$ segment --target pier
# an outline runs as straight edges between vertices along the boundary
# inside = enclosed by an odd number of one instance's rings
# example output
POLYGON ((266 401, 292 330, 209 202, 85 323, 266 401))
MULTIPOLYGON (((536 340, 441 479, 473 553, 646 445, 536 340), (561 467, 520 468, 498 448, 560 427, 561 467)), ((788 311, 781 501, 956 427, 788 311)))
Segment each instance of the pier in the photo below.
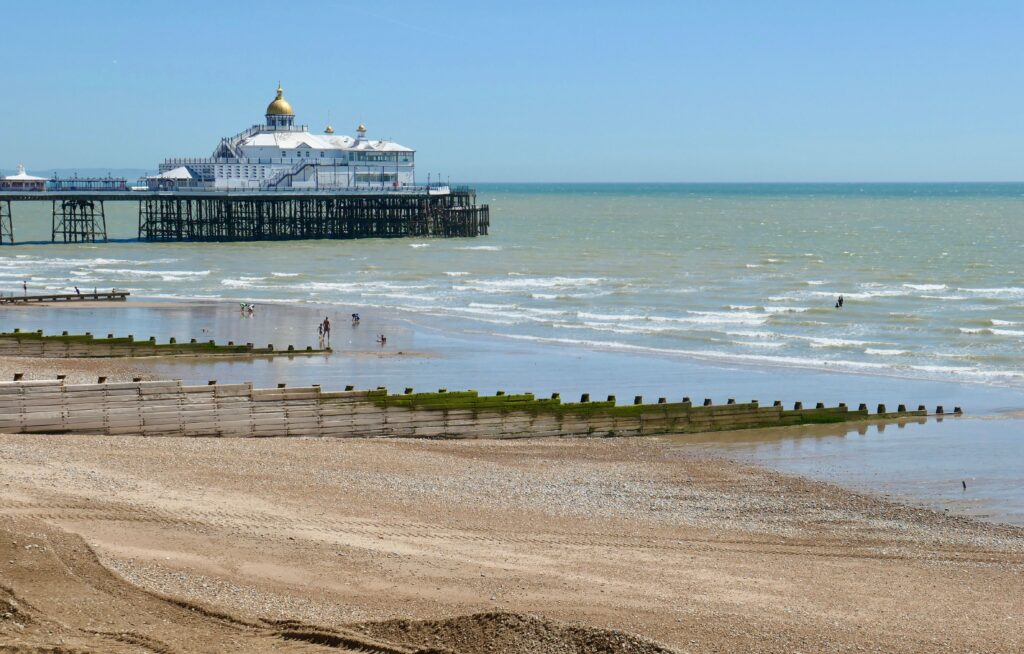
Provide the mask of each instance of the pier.
POLYGON ((473 237, 487 235, 489 226, 489 206, 476 204, 476 191, 465 186, 441 190, 428 187, 402 188, 393 190, 337 191, 215 191, 209 190, 167 191, 26 191, 0 192, 0 243, 14 244, 14 202, 51 202, 51 241, 68 243, 107 241, 105 202, 136 202, 138 209, 138 238, 143 241, 160 242, 207 241, 271 241, 275 240, 422 237, 473 237))

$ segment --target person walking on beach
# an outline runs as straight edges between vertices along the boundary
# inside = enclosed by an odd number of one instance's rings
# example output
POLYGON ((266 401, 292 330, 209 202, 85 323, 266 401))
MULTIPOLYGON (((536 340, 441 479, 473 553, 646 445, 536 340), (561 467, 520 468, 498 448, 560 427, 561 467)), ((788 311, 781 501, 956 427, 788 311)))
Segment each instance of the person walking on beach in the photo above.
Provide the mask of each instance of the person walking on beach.
POLYGON ((23 281, 23 293, 26 298, 27 296, 27 281, 23 281))
POLYGON ((330 344, 330 333, 331 327, 330 322, 328 317, 325 317, 322 326, 323 330, 323 334, 326 340, 328 347, 330 344))
POLYGON ((74 290, 76 295, 81 295, 79 288, 76 286, 75 285, 74 290))
POLYGON ((842 295, 839 295, 838 301, 838 305, 841 309, 843 307, 844 303, 844 299, 842 295))

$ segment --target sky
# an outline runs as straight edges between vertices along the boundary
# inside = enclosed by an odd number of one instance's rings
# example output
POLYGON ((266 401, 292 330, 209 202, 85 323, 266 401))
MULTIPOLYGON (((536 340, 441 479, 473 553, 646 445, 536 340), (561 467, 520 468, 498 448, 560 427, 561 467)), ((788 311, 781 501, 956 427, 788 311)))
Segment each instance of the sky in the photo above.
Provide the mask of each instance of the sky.
POLYGON ((154 168, 166 156, 209 156, 219 140, 260 122, 280 80, 300 122, 319 132, 330 119, 338 133, 350 133, 363 121, 371 138, 388 138, 417 149, 417 177, 431 173, 462 182, 613 182, 1024 181, 1024 2, 871 2, 516 2, 176 1, 172 3, 51 0, 45 3, 4 3, 0 119, 0 168, 10 171, 20 162, 38 173, 57 168, 154 168))

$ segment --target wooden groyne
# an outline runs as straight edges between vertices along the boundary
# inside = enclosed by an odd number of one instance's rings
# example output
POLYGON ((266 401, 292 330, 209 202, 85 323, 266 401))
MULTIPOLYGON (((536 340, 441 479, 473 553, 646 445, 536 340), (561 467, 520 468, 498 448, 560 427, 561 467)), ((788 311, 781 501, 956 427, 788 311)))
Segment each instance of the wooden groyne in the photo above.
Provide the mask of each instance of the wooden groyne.
POLYGON ((109 333, 106 338, 96 338, 92 334, 70 335, 66 332, 60 335, 44 335, 42 331, 24 332, 17 329, 13 332, 0 333, 0 355, 25 357, 56 358, 137 357, 196 356, 259 356, 306 355, 330 353, 332 349, 315 349, 308 346, 303 349, 296 349, 292 344, 280 350, 270 343, 265 347, 257 347, 253 343, 237 344, 230 341, 226 344, 218 344, 214 340, 202 341, 193 338, 186 342, 179 342, 173 337, 166 343, 157 343, 156 338, 151 336, 148 340, 136 340, 133 335, 118 338, 109 333))
POLYGON ((109 292, 103 292, 37 295, 29 295, 0 297, 0 304, 37 304, 71 302, 110 301, 126 301, 130 293, 126 291, 113 291, 109 292))
POLYGON ((697 406, 688 400, 670 403, 661 397, 656 404, 645 404, 638 396, 632 405, 618 406, 612 396, 603 402, 590 402, 585 395, 578 403, 563 403, 557 395, 549 399, 536 399, 532 394, 480 396, 474 391, 390 394, 385 390, 323 392, 320 387, 255 389, 249 384, 184 385, 180 381, 80 384, 65 384, 61 381, 16 381, 0 383, 0 433, 80 433, 182 436, 268 437, 276 436, 396 438, 488 438, 501 439, 556 436, 583 437, 643 436, 877 420, 899 420, 929 415, 923 406, 909 412, 902 404, 894 413, 881 406, 872 414, 864 404, 854 411, 844 405, 784 408, 779 401, 768 407, 755 402, 714 404, 707 400, 697 406))

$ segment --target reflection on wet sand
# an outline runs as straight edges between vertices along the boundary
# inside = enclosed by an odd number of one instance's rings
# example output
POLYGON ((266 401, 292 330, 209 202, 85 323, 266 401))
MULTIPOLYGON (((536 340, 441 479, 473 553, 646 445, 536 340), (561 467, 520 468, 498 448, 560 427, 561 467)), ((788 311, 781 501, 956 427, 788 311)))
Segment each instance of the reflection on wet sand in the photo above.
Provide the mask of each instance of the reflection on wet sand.
POLYGON ((767 443, 797 439, 843 438, 853 433, 864 437, 871 430, 879 434, 885 433, 887 427, 903 429, 909 424, 924 425, 930 420, 942 422, 943 416, 929 417, 909 417, 895 422, 891 421, 885 422, 868 420, 855 423, 839 423, 747 430, 727 432, 713 432, 665 437, 670 440, 691 444, 711 443, 717 445, 748 443, 767 443))

